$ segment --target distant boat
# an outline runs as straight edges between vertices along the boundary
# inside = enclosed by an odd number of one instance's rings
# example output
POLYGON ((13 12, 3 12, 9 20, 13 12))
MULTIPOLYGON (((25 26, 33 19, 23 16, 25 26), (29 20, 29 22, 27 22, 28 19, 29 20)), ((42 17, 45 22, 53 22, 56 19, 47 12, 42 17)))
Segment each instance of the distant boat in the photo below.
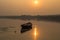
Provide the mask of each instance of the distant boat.
POLYGON ((30 22, 26 23, 21 25, 22 29, 21 27, 21 33, 27 32, 28 31, 32 29, 32 23, 30 22))

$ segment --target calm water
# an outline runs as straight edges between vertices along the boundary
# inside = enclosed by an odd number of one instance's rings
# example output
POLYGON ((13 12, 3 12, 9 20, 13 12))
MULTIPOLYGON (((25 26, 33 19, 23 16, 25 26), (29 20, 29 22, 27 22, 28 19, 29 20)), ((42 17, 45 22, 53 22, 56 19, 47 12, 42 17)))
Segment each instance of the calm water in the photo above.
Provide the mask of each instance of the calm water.
POLYGON ((34 30, 34 26, 35 24, 38 31, 38 35, 36 40, 60 40, 60 23, 52 22, 38 21, 32 21, 34 20, 30 21, 17 20, 13 19, 15 20, 11 19, 0 19, 0 40, 34 40, 33 32, 34 30), (26 22, 32 22, 33 24, 33 29, 27 32, 22 34, 20 33, 21 27, 20 25, 24 23, 28 23, 26 22), (15 30, 16 32, 17 33, 14 32, 15 30))

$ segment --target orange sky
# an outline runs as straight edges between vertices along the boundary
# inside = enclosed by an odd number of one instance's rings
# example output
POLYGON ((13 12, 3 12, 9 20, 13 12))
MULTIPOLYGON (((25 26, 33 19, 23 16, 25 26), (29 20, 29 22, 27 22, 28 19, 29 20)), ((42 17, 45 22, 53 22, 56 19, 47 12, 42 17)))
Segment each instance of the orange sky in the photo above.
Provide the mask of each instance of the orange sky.
POLYGON ((54 15, 58 14, 56 15, 60 14, 60 0, 37 0, 38 2, 38 4, 35 4, 34 1, 36 0, 0 0, 0 16, 9 15, 54 15))

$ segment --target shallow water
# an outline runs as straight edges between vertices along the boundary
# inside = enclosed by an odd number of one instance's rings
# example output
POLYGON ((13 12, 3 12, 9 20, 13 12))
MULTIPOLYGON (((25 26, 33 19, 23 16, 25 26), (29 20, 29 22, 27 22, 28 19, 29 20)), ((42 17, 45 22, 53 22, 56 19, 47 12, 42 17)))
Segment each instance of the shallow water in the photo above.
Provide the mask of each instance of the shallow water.
POLYGON ((35 24, 37 29, 38 35, 36 40, 60 40, 60 23, 53 22, 41 21, 36 21, 32 20, 28 21, 19 20, 15 19, 17 20, 13 19, 15 20, 11 19, 0 19, 0 40, 35 40, 34 37, 34 35, 33 35, 35 24), (29 31, 22 34, 20 33, 21 27, 20 25, 24 23, 28 23, 26 22, 32 22, 33 26, 33 29, 29 31), (14 32, 15 30, 16 32, 17 33, 14 32))

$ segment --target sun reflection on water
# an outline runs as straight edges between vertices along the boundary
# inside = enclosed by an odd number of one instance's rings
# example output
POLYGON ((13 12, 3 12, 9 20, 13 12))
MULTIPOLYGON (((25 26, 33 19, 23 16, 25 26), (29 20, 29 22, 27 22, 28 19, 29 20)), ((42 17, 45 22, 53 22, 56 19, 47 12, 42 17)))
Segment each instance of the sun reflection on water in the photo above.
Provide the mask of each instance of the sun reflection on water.
POLYGON ((34 32, 34 40, 37 40, 38 34, 37 27, 35 25, 34 32))

